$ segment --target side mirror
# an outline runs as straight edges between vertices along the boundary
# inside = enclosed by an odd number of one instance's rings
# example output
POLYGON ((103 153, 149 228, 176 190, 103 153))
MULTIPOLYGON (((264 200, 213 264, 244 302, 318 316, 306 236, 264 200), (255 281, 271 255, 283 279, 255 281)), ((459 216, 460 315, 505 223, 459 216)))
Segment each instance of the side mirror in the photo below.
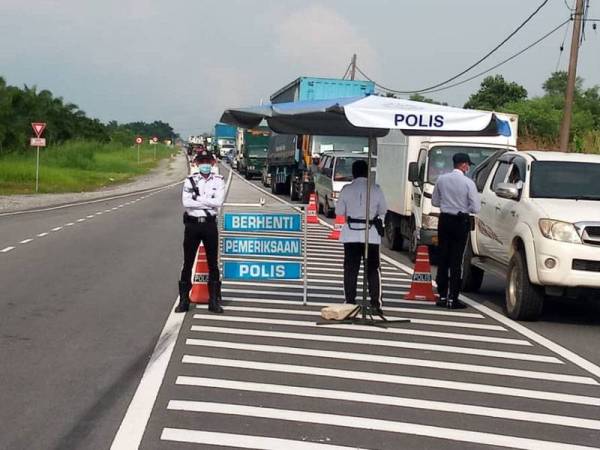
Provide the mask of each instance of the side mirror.
POLYGON ((495 190, 496 195, 502 198, 515 200, 519 198, 519 190, 517 185, 509 183, 499 183, 495 190))
POLYGON ((408 176, 408 180, 413 183, 417 183, 419 181, 418 166, 417 162, 410 162, 409 165, 408 176))

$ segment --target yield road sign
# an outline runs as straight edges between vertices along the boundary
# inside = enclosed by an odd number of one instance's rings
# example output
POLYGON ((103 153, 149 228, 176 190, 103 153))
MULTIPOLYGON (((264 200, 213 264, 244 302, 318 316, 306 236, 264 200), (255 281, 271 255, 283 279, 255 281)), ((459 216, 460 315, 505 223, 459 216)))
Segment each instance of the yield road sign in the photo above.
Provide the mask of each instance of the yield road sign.
POLYGON ((31 123, 32 128, 37 138, 40 138, 46 126, 46 123, 31 123))
POLYGON ((46 145, 46 140, 45 138, 41 138, 37 137, 39 138, 30 138, 30 146, 37 147, 45 147, 46 145))

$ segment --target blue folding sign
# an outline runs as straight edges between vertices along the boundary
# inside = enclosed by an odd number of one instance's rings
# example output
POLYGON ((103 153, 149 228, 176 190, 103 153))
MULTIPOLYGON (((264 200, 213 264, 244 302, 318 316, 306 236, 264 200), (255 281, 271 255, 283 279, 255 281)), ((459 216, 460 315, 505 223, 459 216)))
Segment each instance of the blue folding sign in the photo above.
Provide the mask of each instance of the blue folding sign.
POLYGON ((241 255, 264 256, 302 256, 302 240, 299 238, 285 238, 243 237, 225 237, 223 240, 223 255, 241 255))
POLYGON ((263 232, 267 231, 288 232, 297 232, 302 230, 302 215, 293 213, 289 214, 253 213, 226 213, 224 216, 224 231, 251 232, 263 232))
POLYGON ((279 262, 257 261, 225 261, 223 264, 223 271, 224 279, 231 280, 262 280, 285 279, 298 279, 302 278, 302 264, 299 262, 279 262))

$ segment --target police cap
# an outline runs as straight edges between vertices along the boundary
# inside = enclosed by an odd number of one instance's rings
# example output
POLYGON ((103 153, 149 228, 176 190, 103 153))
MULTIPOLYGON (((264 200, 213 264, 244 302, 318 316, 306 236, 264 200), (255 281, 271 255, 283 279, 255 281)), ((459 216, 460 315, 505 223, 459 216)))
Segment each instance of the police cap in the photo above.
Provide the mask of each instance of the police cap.
POLYGON ((212 153, 204 148, 198 150, 194 159, 196 161, 211 161, 213 160, 212 153))
POLYGON ((464 163, 468 163, 469 165, 473 165, 473 163, 470 159, 469 155, 466 153, 457 153, 453 155, 453 161, 454 165, 456 165, 464 163))

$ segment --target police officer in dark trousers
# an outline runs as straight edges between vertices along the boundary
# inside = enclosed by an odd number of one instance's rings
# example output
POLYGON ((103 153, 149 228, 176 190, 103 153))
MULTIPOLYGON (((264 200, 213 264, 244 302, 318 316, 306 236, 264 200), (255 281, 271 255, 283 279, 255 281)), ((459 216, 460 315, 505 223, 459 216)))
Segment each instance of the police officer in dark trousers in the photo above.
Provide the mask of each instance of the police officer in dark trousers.
POLYGON ((370 189, 370 210, 368 224, 365 216, 366 206, 368 166, 366 160, 358 160, 353 163, 352 168, 353 181, 342 188, 336 206, 336 215, 345 216, 346 222, 342 228, 340 238, 344 246, 344 291, 346 303, 354 304, 356 300, 357 280, 361 262, 364 256, 365 226, 369 226, 368 267, 367 279, 372 311, 376 314, 382 314, 382 297, 379 248, 383 231, 383 227, 380 217, 384 216, 387 210, 386 202, 382 191, 378 185, 372 185, 370 189))
POLYGON ((189 292, 191 288, 191 272, 200 242, 204 243, 209 271, 208 287, 209 291, 209 311, 222 314, 223 310, 219 304, 220 296, 220 277, 218 263, 219 240, 217 222, 218 208, 223 205, 225 194, 225 184, 222 176, 210 172, 215 161, 211 153, 205 149, 201 149, 197 154, 194 161, 198 166, 198 172, 194 173, 184 181, 182 196, 182 202, 185 210, 183 218, 185 229, 183 245, 184 259, 179 285, 179 291, 180 301, 174 312, 184 312, 189 310, 189 292))
POLYGON ((465 248, 471 226, 472 214, 478 213, 481 207, 479 195, 474 182, 466 176, 472 163, 468 154, 462 153, 453 154, 454 170, 439 177, 435 186, 432 198, 432 204, 440 208, 441 212, 438 225, 439 253, 439 260, 436 280, 438 292, 440 297, 436 305, 453 309, 466 307, 458 300, 462 279, 462 265, 465 248), (447 275, 450 271, 450 279, 447 275))

